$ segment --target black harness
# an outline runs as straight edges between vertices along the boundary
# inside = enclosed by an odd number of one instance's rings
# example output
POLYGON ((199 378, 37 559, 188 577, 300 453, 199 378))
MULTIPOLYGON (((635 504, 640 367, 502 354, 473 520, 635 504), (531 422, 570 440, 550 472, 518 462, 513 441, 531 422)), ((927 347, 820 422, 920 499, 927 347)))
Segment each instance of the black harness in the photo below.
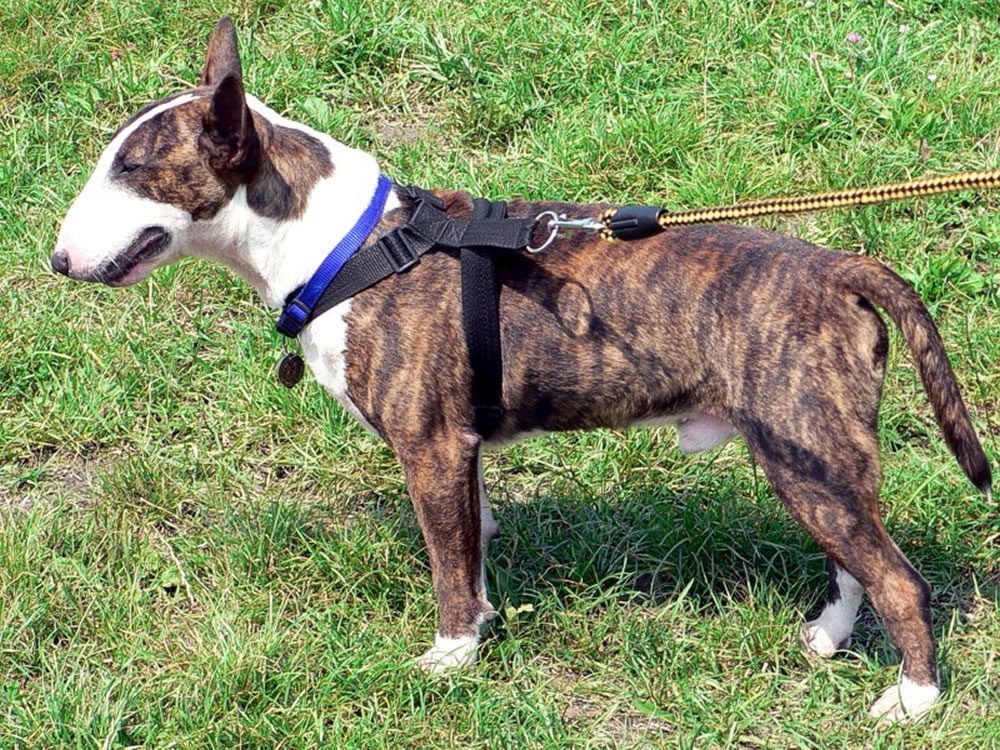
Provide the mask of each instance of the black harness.
MULTIPOLYGON (((508 219, 506 203, 474 198, 472 219, 454 219, 446 213, 443 201, 427 191, 414 187, 397 187, 397 195, 413 205, 411 216, 406 223, 385 233, 375 242, 358 250, 346 261, 294 331, 279 324, 278 331, 292 336, 313 319, 385 278, 412 268, 427 251, 438 248, 460 249, 463 326, 472 374, 471 390, 474 428, 484 439, 490 437, 502 420, 502 356, 499 319, 499 289, 495 262, 499 255, 525 249, 529 246, 537 218, 508 219)), ((289 355, 279 368, 279 377, 288 385, 280 370, 294 363, 297 355, 289 355)), ((289 297, 286 309, 297 300, 301 289, 296 289, 289 297)), ((297 372, 301 377, 301 360, 297 360, 297 372)))

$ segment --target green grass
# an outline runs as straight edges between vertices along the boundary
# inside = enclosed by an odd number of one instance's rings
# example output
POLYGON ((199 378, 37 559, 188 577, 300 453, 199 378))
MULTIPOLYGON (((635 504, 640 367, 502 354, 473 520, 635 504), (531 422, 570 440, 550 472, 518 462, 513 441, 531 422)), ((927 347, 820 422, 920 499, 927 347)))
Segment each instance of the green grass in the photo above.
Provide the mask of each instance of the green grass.
MULTIPOLYGON (((1000 514, 966 483, 940 438, 913 367, 895 336, 880 428, 885 461, 884 508, 892 535, 930 581, 946 691, 944 704, 919 726, 883 729, 866 720, 867 704, 898 677, 898 658, 872 610, 864 608, 851 657, 814 665, 797 646, 797 628, 825 586, 821 552, 789 518, 739 444, 705 455, 681 457, 670 430, 575 434, 534 439, 489 458, 487 477, 503 532, 488 566, 493 600, 502 612, 485 641, 481 664, 467 674, 431 680, 409 667, 433 636, 435 611, 423 545, 393 456, 308 381, 289 393, 271 375, 281 347, 267 312, 246 286, 218 267, 185 262, 126 292, 70 283, 46 271, 59 220, 115 127, 139 106, 195 80, 212 23, 229 11, 240 29, 248 88, 277 109, 375 153, 390 176, 425 186, 461 187, 492 196, 664 203, 675 208, 1000 166, 1000 4, 993 0, 897 0, 892 3, 567 0, 562 3, 233 0, 188 3, 0 0, 0 641, 0 747, 334 747, 338 748, 773 747, 1000 747, 1000 514)), ((881 258, 913 281, 935 314, 987 450, 996 458, 1000 396, 1000 195, 962 195, 761 223, 808 240, 881 258)))

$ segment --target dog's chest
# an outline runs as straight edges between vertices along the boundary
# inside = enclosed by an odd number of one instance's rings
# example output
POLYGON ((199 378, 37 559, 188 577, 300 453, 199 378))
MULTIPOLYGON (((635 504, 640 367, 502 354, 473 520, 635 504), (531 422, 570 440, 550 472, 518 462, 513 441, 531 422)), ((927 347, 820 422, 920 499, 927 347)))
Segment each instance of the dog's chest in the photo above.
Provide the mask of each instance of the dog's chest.
POLYGON ((336 398, 349 413, 370 431, 376 432, 349 396, 346 377, 346 358, 348 334, 348 321, 352 300, 346 300, 317 318, 300 334, 299 339, 302 349, 303 356, 317 381, 332 395, 336 398))

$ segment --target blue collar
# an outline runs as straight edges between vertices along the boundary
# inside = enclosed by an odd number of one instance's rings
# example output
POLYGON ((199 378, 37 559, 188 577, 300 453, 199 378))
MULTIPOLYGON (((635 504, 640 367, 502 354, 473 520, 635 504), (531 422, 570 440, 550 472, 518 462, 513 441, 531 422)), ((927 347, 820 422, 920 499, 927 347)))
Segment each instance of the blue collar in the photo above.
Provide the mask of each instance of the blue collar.
POLYGON ((388 177, 380 174, 376 190, 368 206, 351 229, 331 251, 305 285, 299 289, 294 298, 286 302, 275 328, 286 337, 295 338, 309 321, 313 307, 346 263, 362 245, 374 229, 382 215, 392 184, 388 177))

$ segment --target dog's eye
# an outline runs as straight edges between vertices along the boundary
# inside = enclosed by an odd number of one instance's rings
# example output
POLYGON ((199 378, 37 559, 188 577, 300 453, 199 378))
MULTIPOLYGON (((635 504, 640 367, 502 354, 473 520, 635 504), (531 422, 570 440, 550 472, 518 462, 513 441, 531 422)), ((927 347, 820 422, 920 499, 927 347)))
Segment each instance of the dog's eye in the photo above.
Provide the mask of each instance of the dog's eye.
POLYGON ((123 174, 133 172, 139 169, 143 165, 136 162, 122 161, 119 167, 118 173, 123 174))

